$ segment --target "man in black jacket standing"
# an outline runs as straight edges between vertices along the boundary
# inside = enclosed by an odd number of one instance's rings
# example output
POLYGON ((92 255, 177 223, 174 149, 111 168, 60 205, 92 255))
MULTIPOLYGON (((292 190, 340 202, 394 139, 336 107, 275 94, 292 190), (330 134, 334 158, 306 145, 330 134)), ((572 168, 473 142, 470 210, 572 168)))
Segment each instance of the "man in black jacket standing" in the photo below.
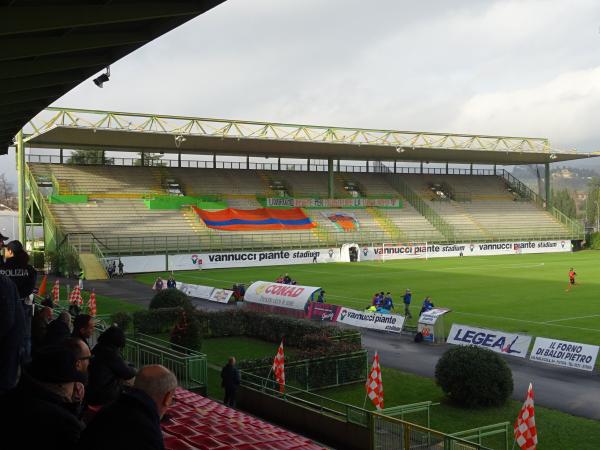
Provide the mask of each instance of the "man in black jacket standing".
POLYGON ((174 374, 164 367, 159 365, 150 365, 141 369, 138 374, 133 388, 123 393, 116 402, 103 408, 92 420, 82 435, 78 448, 82 450, 164 450, 163 438, 160 426, 160 420, 171 404, 177 385, 177 380, 174 374))
POLYGON ((237 390, 240 384, 240 376, 239 369, 235 365, 236 361, 233 356, 229 358, 228 363, 223 368, 221 372, 222 383, 221 384, 225 391, 224 403, 226 406, 235 407, 236 405, 236 396, 237 390))

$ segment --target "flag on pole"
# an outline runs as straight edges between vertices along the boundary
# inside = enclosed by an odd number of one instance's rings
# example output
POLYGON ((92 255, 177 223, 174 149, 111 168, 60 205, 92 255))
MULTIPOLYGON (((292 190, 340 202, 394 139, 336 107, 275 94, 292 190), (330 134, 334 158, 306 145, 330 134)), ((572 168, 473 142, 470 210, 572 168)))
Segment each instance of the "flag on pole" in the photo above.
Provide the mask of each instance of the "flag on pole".
POLYGON ((275 376, 275 380, 279 383, 280 391, 282 394, 284 392, 285 384, 284 358, 283 342, 283 339, 279 347, 272 366, 272 370, 275 376))
POLYGON ((57 279, 54 284, 52 291, 53 303, 54 305, 58 305, 59 304, 60 288, 59 284, 59 280, 57 279))
POLYGON ((537 433, 534 414, 534 393, 532 383, 530 383, 529 386, 526 399, 521 409, 514 426, 514 436, 516 442, 522 450, 536 450, 537 442, 537 433))
POLYGON ((365 384, 367 395, 377 410, 380 410, 384 408, 384 395, 381 372, 378 353, 376 351, 373 361, 372 367, 367 380, 365 384))
POLYGON ((68 300, 70 304, 74 304, 80 307, 82 306, 83 302, 81 295, 81 290, 79 286, 76 286, 70 294, 68 300))
POLYGON ((47 283, 47 274, 45 274, 40 284, 40 286, 38 290, 38 294, 40 297, 44 297, 46 295, 47 283))
POLYGON ((95 292, 96 291, 92 290, 88 302, 88 308, 89 314, 93 317, 95 317, 97 312, 96 307, 96 299, 95 292))

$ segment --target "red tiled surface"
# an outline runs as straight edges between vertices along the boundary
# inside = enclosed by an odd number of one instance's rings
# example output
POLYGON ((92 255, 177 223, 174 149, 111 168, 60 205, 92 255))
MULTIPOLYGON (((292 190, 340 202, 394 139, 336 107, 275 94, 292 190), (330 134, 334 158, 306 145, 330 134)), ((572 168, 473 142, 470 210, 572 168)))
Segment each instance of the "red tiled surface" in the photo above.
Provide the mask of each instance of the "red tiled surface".
POLYGON ((275 426, 191 392, 178 388, 176 392, 176 400, 167 413, 168 420, 163 421, 162 426, 166 450, 317 450, 321 448, 308 439, 275 426))

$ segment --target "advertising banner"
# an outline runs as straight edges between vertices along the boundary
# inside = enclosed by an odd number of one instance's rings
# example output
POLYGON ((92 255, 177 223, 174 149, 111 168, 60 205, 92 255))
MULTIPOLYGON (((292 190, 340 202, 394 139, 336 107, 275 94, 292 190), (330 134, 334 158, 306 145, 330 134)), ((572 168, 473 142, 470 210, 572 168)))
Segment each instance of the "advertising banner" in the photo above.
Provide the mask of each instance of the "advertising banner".
POLYGON ((572 342, 538 337, 535 341, 533 349, 530 356, 531 360, 568 368, 590 371, 594 369, 595 364, 599 349, 599 347, 594 345, 581 344, 572 342))
POLYGON ((452 310, 445 308, 434 308, 430 310, 425 312, 420 315, 418 323, 421 324, 429 324, 431 325, 435 324, 438 318, 446 314, 452 310))
POLYGON ((469 256, 486 256, 516 254, 537 253, 571 252, 571 243, 568 239, 548 241, 506 242, 458 244, 436 244, 406 245, 402 244, 381 246, 366 246, 361 249, 361 260, 381 260, 384 254, 385 260, 422 258, 425 254, 428 258, 469 256))
POLYGON ((314 262, 315 258, 318 263, 323 263, 338 262, 340 258, 340 248, 326 248, 324 249, 288 250, 284 250, 257 252, 248 252, 204 253, 180 255, 169 255, 169 270, 215 269, 220 268, 247 267, 301 264, 309 264, 314 262))
POLYGON ((321 289, 320 287, 283 284, 263 281, 258 281, 249 286, 244 297, 244 301, 251 303, 288 308, 298 310, 304 310, 306 305, 313 293, 321 289))
POLYGON ((517 357, 525 358, 531 341, 531 336, 507 333, 502 331, 483 329, 470 326, 457 324, 452 325, 447 342, 452 344, 464 346, 472 345, 488 349, 495 352, 517 357))
POLYGON ((213 301, 221 303, 228 303, 233 293, 234 292, 230 290, 220 289, 215 288, 212 293, 209 299, 211 301, 213 301))
POLYGON ((336 321, 340 323, 366 328, 397 333, 401 333, 405 318, 406 317, 394 314, 384 314, 361 311, 343 307, 342 306, 339 310, 336 321))
POLYGON ((326 321, 335 321, 336 316, 340 307, 340 306, 327 303, 323 303, 311 302, 307 313, 307 317, 313 320, 326 321))
POLYGON ((176 287, 187 295, 191 297, 203 299, 209 300, 215 289, 214 287, 200 285, 190 284, 180 282, 176 282, 176 287))
POLYGON ((382 199, 360 198, 328 199, 306 198, 266 198, 266 206, 271 207, 309 208, 363 208, 370 207, 399 208, 403 206, 399 199, 382 199))

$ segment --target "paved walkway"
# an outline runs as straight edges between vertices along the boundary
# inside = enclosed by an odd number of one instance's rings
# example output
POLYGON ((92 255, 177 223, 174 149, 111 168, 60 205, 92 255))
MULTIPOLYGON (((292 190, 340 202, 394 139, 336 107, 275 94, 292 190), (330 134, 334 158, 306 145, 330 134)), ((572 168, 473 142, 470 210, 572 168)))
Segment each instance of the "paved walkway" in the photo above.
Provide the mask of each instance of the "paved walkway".
MULTIPOLYGON (((533 382, 537 404, 579 416, 600 420, 600 377, 598 373, 592 373, 549 366, 520 358, 504 356, 513 373, 514 385, 513 399, 523 402, 529 382, 533 382)), ((400 336, 367 330, 363 330, 363 344, 372 354, 376 349, 380 355, 382 365, 433 379, 437 361, 449 346, 447 344, 439 345, 415 344, 409 336, 400 336)), ((94 288, 97 294, 106 295, 144 306, 149 304, 153 292, 148 286, 130 278, 102 281, 86 281, 85 290, 94 288)), ((231 306, 199 300, 194 302, 199 308, 213 310, 226 308, 231 306)))

